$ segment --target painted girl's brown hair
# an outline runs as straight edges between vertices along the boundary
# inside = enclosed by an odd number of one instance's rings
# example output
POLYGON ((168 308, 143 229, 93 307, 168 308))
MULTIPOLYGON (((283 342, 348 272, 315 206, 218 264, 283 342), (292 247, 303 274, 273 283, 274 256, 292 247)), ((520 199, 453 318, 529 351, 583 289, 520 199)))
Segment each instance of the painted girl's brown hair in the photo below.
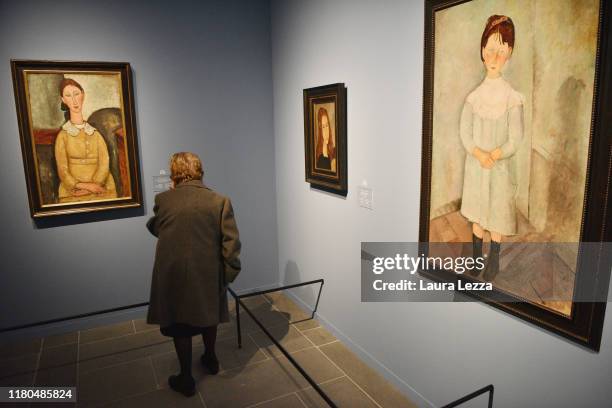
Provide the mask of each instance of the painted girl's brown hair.
POLYGON ((59 89, 59 93, 62 97, 64 88, 70 85, 74 86, 78 88, 83 92, 85 92, 83 88, 78 82, 73 79, 69 78, 65 78, 60 82, 59 89))
POLYGON ((511 18, 503 15, 493 15, 488 18, 481 39, 480 56, 482 61, 484 61, 482 51, 486 44, 489 37, 495 33, 499 33, 503 43, 507 43, 510 48, 514 49, 515 35, 515 31, 513 22, 511 18))
MULTIPOLYGON (((322 119, 324 115, 327 118, 328 126, 331 126, 326 108, 320 107, 317 113, 317 127, 318 131, 317 142, 315 157, 316 158, 323 154, 323 142, 324 144, 322 129, 322 119)), ((327 144, 328 154, 331 161, 335 158, 335 152, 332 137, 331 127, 329 130, 329 138, 327 144)))
POLYGON ((181 183, 193 180, 201 180, 204 174, 201 162, 199 158, 196 154, 189 152, 179 152, 172 155, 170 161, 171 178, 175 186, 181 183))
MULTIPOLYGON (((81 90, 84 94, 84 90, 83 88, 78 82, 73 79, 67 78, 63 78, 59 85, 59 91, 60 97, 62 97, 64 88, 65 88, 70 85, 74 86, 81 90)), ((67 121, 70 117, 69 108, 65 105, 63 101, 62 100, 60 107, 60 108, 64 113, 65 118, 67 121)))

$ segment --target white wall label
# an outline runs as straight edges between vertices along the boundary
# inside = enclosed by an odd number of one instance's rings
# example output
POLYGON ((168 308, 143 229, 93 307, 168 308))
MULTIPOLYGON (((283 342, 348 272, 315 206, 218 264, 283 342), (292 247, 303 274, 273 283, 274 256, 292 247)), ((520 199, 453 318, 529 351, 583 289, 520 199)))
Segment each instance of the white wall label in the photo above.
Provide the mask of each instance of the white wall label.
POLYGON ((169 190, 172 184, 171 180, 169 176, 165 170, 160 170, 160 171, 159 175, 153 176, 154 188, 154 192, 158 193, 161 192, 169 190))
POLYGON ((360 206, 368 209, 373 210, 373 191, 371 188, 365 187, 360 187, 359 190, 359 204, 360 206))

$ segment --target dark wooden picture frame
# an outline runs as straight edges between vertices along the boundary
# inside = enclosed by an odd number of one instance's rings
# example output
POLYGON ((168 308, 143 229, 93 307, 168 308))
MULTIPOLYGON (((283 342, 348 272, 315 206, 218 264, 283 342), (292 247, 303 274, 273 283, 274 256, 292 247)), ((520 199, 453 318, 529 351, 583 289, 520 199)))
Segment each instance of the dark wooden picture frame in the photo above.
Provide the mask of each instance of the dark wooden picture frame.
POLYGON ((304 118, 305 168, 305 180, 314 188, 340 195, 345 197, 348 191, 347 182, 347 165, 346 100, 347 89, 342 82, 303 90, 304 118), (327 145, 323 146, 323 134, 327 137, 327 145), (325 133, 320 129, 329 128, 329 133, 325 133))
MULTIPOLYGON (((598 301, 572 301, 572 315, 566 316, 494 289, 493 295, 480 291, 467 291, 468 295, 593 350, 598 351, 600 347, 612 262, 612 255, 609 244, 612 239, 611 219, 612 203, 610 196, 612 184, 612 30, 610 26, 612 19, 612 2, 602 0, 599 4, 599 24, 596 53, 594 86, 586 178, 579 245, 601 248, 597 251, 589 251, 589 256, 579 256, 576 266, 575 293, 599 293, 598 301)), ((434 126, 435 67, 436 45, 436 13, 466 3, 472 0, 425 0, 424 87, 421 190, 419 240, 424 254, 433 247, 430 241, 432 210, 432 161, 434 126)), ((422 276, 438 282, 457 282, 460 276, 451 270, 420 270, 422 276)), ((469 276, 461 276, 462 281, 470 280, 469 276)))
POLYGON ((31 216, 35 218, 116 209, 142 207, 142 197, 132 77, 130 64, 123 62, 86 62, 64 61, 11 60, 11 67, 24 168, 31 216), (71 126, 71 111, 60 96, 60 87, 77 92, 82 91, 81 101, 75 107, 84 120, 79 126, 71 126), (87 166, 96 166, 94 176, 87 166), (89 102, 91 110, 85 114, 85 108, 89 102), (66 86, 65 81, 70 81, 72 87, 66 86), (98 180, 99 189, 92 185, 98 180), (36 106, 32 108, 33 99, 36 106))

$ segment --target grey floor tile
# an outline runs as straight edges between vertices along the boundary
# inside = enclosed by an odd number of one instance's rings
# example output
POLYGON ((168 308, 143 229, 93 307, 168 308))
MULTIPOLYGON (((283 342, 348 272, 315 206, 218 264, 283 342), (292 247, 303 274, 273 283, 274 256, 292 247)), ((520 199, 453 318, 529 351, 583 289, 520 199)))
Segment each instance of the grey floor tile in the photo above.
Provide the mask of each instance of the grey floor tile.
POLYGON ((99 327, 81 331, 80 336, 80 343, 83 344, 95 341, 103 340, 107 339, 121 336, 134 333, 134 329, 131 320, 111 325, 99 327))
MULTIPOLYGON (((255 344, 252 340, 245 338, 243 342, 243 347, 239 350, 234 339, 230 339, 217 341, 216 349, 216 353, 220 363, 220 370, 227 370, 262 361, 268 358, 255 344)), ((171 375, 175 374, 179 372, 179 365, 175 352, 170 352, 165 354, 152 357, 158 382, 161 387, 167 387, 167 378, 171 375)), ((200 361, 200 357, 203 352, 203 345, 194 345, 192 351, 192 368, 193 374, 196 380, 208 374, 202 367, 200 361)))
MULTIPOLYGON (((169 352, 167 353, 151 357, 151 363, 154 369, 156 383, 158 388, 168 388, 167 380, 169 376, 177 374, 180 370, 176 352, 169 352)), ((193 352, 192 359, 192 374, 196 380, 203 375, 200 368, 199 363, 196 356, 202 351, 202 347, 194 347, 192 351, 193 352)))
POLYGON ((304 320, 310 318, 312 314, 306 311, 283 293, 272 293, 266 295, 273 305, 275 309, 287 314, 288 319, 292 322, 304 320))
POLYGON ((233 338, 237 336, 237 333, 235 321, 232 317, 231 321, 226 323, 219 324, 217 330, 217 339, 220 340, 220 339, 233 338))
MULTIPOLYGON (((345 375, 316 348, 313 347, 308 349, 302 350, 291 354, 291 355, 317 384, 337 378, 345 375)), ((275 357, 282 362, 282 364, 294 370, 293 365, 284 357, 275 357)), ((306 379, 300 377, 300 388, 304 388, 310 386, 306 379)))
MULTIPOLYGON (((270 309, 269 307, 264 305, 260 307, 249 309, 262 324, 267 328, 283 325, 288 325, 289 323, 287 315, 281 312, 270 309)), ((241 310, 240 316, 241 322, 241 329, 245 332, 252 332, 261 331, 260 328, 245 311, 241 310)))
POLYGON ((344 345, 340 342, 335 342, 319 348, 324 353, 369 395, 383 407, 416 407, 416 405, 409 400, 401 393, 395 387, 362 361, 344 345))
POLYGON ((12 359, 14 358, 32 354, 37 354, 40 352, 42 339, 32 339, 34 340, 15 341, 4 343, 0 343, 0 360, 8 359, 12 359))
POLYGON ((95 371, 90 373, 80 375, 78 395, 79 401, 79 407, 96 405, 108 403, 151 391, 156 390, 156 384, 152 367, 148 358, 138 360, 95 371))
POLYGON ((279 298, 282 297, 286 297, 286 295, 282 292, 284 291, 278 291, 276 292, 272 292, 264 294, 263 297, 265 297, 268 302, 273 303, 279 298))
POLYGON ((39 366, 40 369, 51 368, 69 364, 75 364, 77 360, 78 346, 76 343, 54 347, 49 349, 44 349, 41 355, 39 366))
MULTIPOLYGON (((243 303, 252 310, 256 308, 263 308, 270 309, 271 307, 270 303, 262 294, 257 296, 241 298, 242 303, 243 303)), ((235 315, 236 302, 234 298, 230 296, 228 299, 228 308, 231 315, 235 315)))
POLYGON ((286 395, 282 397, 271 400, 257 405, 252 408, 285 408, 289 407, 294 408, 302 408, 305 406, 295 393, 291 393, 293 394, 286 395))
POLYGON ((204 406, 197 392, 195 396, 187 398, 180 394, 168 389, 163 389, 132 397, 104 406, 110 408, 133 408, 137 407, 156 408, 201 408, 204 406))
POLYGON ((275 292, 264 295, 274 306, 274 307, 287 314, 290 321, 298 330, 305 330, 315 328, 320 326, 317 320, 312 318, 312 312, 305 310, 282 292, 275 292))
MULTIPOLYGON (((202 395, 207 407, 244 407, 261 402, 268 401, 301 389, 307 388, 309 384, 285 357, 279 357, 232 370, 224 371, 215 376, 206 376, 199 380, 197 385, 202 395)), ((322 382, 342 376, 341 372, 314 347, 310 349, 295 353, 293 356, 316 382, 322 382)))
MULTIPOLYGON (((321 387, 331 400, 340 408, 346 407, 351 408, 375 408, 378 406, 346 377, 342 378, 325 383, 321 387)), ((299 392, 300 398, 309 408, 326 408, 329 406, 317 392, 312 387, 299 392)))
MULTIPOLYGON (((81 332, 81 343, 77 344, 78 332, 45 337, 41 354, 41 339, 0 347, 0 385, 75 385, 77 380, 76 358, 80 354, 79 381, 79 406, 146 407, 245 407, 255 404, 261 408, 301 407, 326 407, 322 399, 243 310, 241 316, 243 335, 243 348, 238 350, 236 342, 236 324, 233 313, 230 322, 220 325, 218 331, 217 353, 222 371, 216 376, 209 375, 200 365, 199 358, 203 351, 201 335, 193 338, 193 367, 198 389, 206 406, 198 396, 187 398, 168 389, 167 377, 178 372, 178 364, 171 339, 160 335, 157 325, 148 325, 143 318, 81 332)), ((360 387, 383 407, 415 407, 391 384, 364 363, 307 313, 282 293, 267 295, 244 299, 247 305, 317 383, 323 383, 322 387, 339 407, 369 408, 376 406, 360 387), (303 320, 290 325, 289 320, 303 320)), ((58 407, 75 405, 59 403, 58 407)))
POLYGON ((319 322, 315 319, 310 318, 303 320, 299 321, 295 321, 291 324, 300 331, 304 330, 307 330, 315 328, 320 326, 319 322))
POLYGON ((55 347, 48 349, 43 349, 40 360, 35 382, 36 385, 47 386, 75 386, 77 383, 76 379, 77 367, 76 368, 78 345, 75 343, 55 347))
MULTIPOLYGON (((175 351, 169 352, 151 357, 151 361, 155 374, 158 387, 163 388, 168 388, 167 380, 169 376, 177 374, 180 370, 177 356, 175 351)), ((203 352, 203 345, 192 345, 192 374, 196 380, 200 378, 206 374, 201 366, 199 359, 203 352)))
POLYGON ((60 334, 47 337, 44 340, 43 347, 44 349, 54 347, 70 344, 77 343, 78 341, 78 332, 69 332, 71 333, 60 334))
POLYGON ((305 336, 316 345, 318 346, 335 341, 336 337, 332 335, 329 331, 322 327, 320 327, 302 332, 302 333, 305 336))
POLYGON ((259 363, 223 372, 215 376, 204 376, 197 384, 198 389, 201 393, 205 403, 208 408, 244 407, 275 398, 298 390, 302 381, 296 371, 275 359, 270 359, 259 363))
POLYGON ((0 376, 0 386, 32 386, 35 372, 34 370, 21 374, 10 376, 0 376))
MULTIPOLYGON (((312 347, 312 343, 294 327, 289 325, 283 326, 276 326, 268 329, 272 335, 289 353, 310 347, 312 347)), ((262 348, 271 355, 281 355, 281 352, 265 333, 261 332, 253 332, 248 335, 262 348)))
POLYGON ((80 361, 79 366, 79 372, 85 373, 112 365, 145 357, 165 353, 174 350, 173 344, 171 339, 163 336, 157 331, 148 331, 97 342, 84 344, 80 345, 79 357, 80 361))
POLYGON ((0 406, 3 408, 30 408, 34 405, 30 403, 0 403, 0 406))
POLYGON ((39 369, 36 374, 35 385, 38 386, 77 386, 77 368, 76 364, 65 364, 63 365, 39 369))
POLYGON ((266 298, 264 295, 259 295, 257 296, 247 297, 241 299, 244 304, 251 309, 265 305, 265 307, 269 308, 270 303, 266 298))
POLYGON ((220 369, 227 370, 262 361, 268 358, 266 354, 249 338, 244 338, 242 344, 242 348, 239 349, 235 338, 230 339, 218 340, 216 346, 216 353, 220 363, 220 369))
POLYGON ((141 318, 143 319, 136 319, 133 321, 136 332, 146 331, 153 330, 159 330, 159 325, 148 324, 145 318, 141 318))
POLYGON ((28 375, 32 372, 36 370, 37 365, 39 356, 38 354, 29 354, 22 356, 4 360, 0 361, 0 379, 5 377, 9 377, 21 375, 28 375))

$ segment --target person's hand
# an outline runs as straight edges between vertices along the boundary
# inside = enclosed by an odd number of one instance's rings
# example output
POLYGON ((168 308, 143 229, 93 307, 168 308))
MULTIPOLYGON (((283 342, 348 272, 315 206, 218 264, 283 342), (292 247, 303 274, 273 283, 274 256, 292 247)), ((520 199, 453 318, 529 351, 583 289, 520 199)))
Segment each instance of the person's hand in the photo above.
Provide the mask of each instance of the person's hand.
POLYGON ((474 148, 474 155, 480 163, 481 167, 485 168, 486 169, 490 169, 494 166, 495 162, 496 161, 492 158, 490 153, 482 150, 478 148, 474 148))
POLYGON ((502 150, 499 148, 497 148, 490 153, 490 157, 495 161, 499 160, 502 154, 502 150))
POLYGON ((103 187, 95 183, 92 183, 91 190, 89 190, 96 194, 104 194, 106 191, 107 190, 103 187))
POLYGON ((72 195, 78 197, 90 194, 90 191, 83 189, 75 189, 72 191, 72 195))
POLYGON ((83 189, 95 194, 100 194, 105 193, 105 189, 99 185, 95 183, 91 183, 81 182, 82 183, 78 183, 75 187, 78 189, 83 189))

